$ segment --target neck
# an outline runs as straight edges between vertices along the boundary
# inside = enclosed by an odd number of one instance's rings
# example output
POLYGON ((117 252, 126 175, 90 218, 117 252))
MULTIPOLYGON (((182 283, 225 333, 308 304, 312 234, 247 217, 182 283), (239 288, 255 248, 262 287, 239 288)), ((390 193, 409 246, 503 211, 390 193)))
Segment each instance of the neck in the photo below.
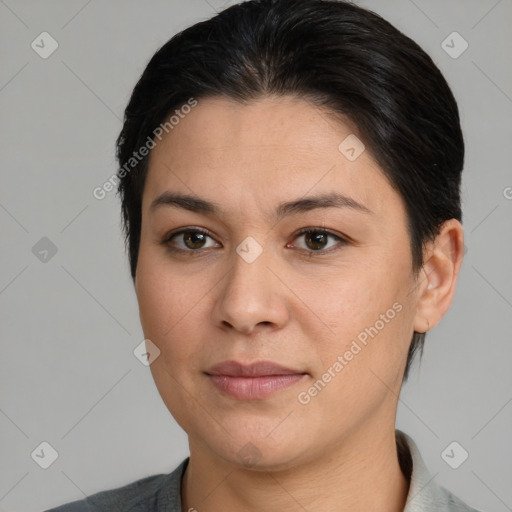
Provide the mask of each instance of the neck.
POLYGON ((371 510, 375 512, 400 512, 404 510, 409 487, 408 479, 400 469, 394 427, 367 434, 361 429, 347 437, 337 446, 330 446, 322 453, 302 464, 280 471, 258 471, 244 468, 230 463, 209 452, 205 452, 200 444, 190 440, 190 458, 182 483, 182 512, 192 510, 214 512, 229 510, 243 510, 249 512, 293 510, 321 510, 325 512, 355 512, 371 510))

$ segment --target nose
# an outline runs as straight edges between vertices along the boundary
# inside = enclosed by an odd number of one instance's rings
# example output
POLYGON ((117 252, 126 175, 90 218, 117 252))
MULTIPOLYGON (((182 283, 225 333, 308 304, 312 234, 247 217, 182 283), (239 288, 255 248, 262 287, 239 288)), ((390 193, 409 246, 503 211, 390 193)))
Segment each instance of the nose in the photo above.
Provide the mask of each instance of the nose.
POLYGON ((258 258, 250 263, 246 261, 234 251, 232 268, 221 281, 212 314, 216 325, 225 330, 233 330, 248 335, 261 329, 276 330, 282 328, 289 321, 289 312, 286 294, 289 290, 280 279, 274 269, 270 255, 265 250, 258 258))

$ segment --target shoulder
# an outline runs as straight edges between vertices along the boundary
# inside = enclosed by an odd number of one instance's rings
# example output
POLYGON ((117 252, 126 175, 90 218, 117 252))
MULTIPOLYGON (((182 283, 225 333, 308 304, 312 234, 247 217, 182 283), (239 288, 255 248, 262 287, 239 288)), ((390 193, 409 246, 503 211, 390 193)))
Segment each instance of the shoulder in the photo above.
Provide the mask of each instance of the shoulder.
POLYGON ((444 512, 481 512, 468 505, 448 490, 438 484, 427 468, 415 443, 409 436, 396 429, 396 439, 399 458, 402 470, 409 480, 410 485, 404 512, 437 512, 442 510, 444 512))
POLYGON ((55 508, 50 509, 44 512, 147 512, 160 510, 164 503, 168 512, 181 512, 181 501, 180 492, 181 478, 188 459, 185 459, 172 473, 153 475, 117 488, 96 493, 84 499, 64 504, 55 508))
POLYGON ((146 510, 152 510, 155 506, 156 495, 161 488, 164 482, 170 476, 161 474, 144 478, 121 487, 96 493, 84 499, 65 504, 45 512, 97 512, 102 511, 121 512, 135 511, 139 508, 146 510))
POLYGON ((441 486, 440 487, 441 491, 444 495, 446 502, 448 506, 448 511, 453 512, 482 512, 478 510, 471 507, 454 495, 449 491, 441 486))

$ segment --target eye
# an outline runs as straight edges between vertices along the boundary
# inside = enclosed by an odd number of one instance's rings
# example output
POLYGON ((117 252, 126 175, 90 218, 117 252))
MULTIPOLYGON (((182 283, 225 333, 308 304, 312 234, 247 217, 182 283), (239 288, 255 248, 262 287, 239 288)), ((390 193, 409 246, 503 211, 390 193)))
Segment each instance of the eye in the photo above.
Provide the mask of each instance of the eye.
POLYGON ((297 234, 296 238, 304 237, 306 247, 298 247, 310 252, 330 252, 334 248, 341 245, 342 246, 347 244, 348 240, 323 228, 305 228, 297 234), (329 238, 333 239, 336 242, 329 245, 329 238))
POLYGON ((186 228, 167 235, 163 242, 171 250, 190 252, 216 246, 214 245, 209 246, 205 245, 207 238, 212 238, 208 231, 198 228, 186 228), (181 245, 175 241, 175 240, 181 242, 181 245))
MULTIPOLYGON (((212 235, 206 230, 201 228, 187 227, 188 228, 173 232, 166 236, 162 243, 171 251, 182 252, 198 252, 202 249, 206 249, 221 246, 217 242, 213 241, 212 235), (210 246, 206 245, 208 237, 214 242, 210 246)), ((348 244, 348 240, 323 228, 305 228, 295 235, 294 240, 304 236, 305 246, 297 248, 307 251, 312 255, 314 253, 328 253, 332 250, 336 250, 337 246, 342 246, 348 244), (333 242, 329 245, 329 238, 333 242)), ((287 244, 287 247, 296 247, 293 245, 287 244)))

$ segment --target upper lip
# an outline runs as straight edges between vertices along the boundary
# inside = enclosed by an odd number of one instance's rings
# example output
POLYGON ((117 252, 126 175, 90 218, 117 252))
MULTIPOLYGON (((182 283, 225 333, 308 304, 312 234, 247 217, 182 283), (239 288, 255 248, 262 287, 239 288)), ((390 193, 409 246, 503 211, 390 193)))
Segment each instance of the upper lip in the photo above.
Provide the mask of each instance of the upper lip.
POLYGON ((210 368, 206 373, 210 375, 221 375, 237 377, 243 376, 248 377, 254 377, 274 375, 304 374, 305 373, 297 370, 291 369, 270 361, 257 361, 249 364, 245 364, 232 360, 219 363, 210 368))

